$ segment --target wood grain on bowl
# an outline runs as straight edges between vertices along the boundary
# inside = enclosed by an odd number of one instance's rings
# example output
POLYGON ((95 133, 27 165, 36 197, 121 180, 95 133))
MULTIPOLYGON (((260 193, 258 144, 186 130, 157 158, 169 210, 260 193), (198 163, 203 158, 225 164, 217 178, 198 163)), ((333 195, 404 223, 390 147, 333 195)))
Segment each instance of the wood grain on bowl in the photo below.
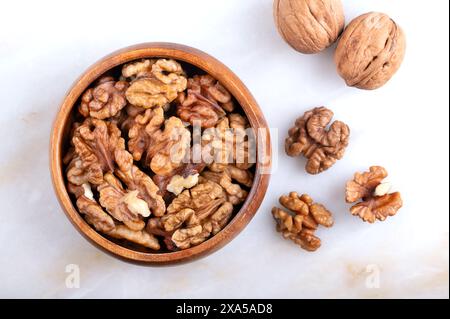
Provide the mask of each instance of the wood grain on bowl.
POLYGON ((71 222, 80 233, 93 244, 109 254, 127 261, 150 265, 172 264, 189 261, 213 252, 222 247, 230 241, 246 226, 257 211, 267 190, 269 179, 271 148, 269 135, 264 141, 265 161, 256 162, 254 182, 246 200, 238 212, 223 230, 199 245, 180 251, 164 253, 153 253, 141 251, 125 247, 104 237, 89 225, 78 212, 74 206, 66 188, 63 168, 62 157, 68 145, 68 137, 70 128, 73 122, 73 110, 82 93, 97 79, 106 72, 118 66, 138 59, 155 57, 172 59, 189 64, 209 74, 218 80, 233 96, 243 109, 253 129, 265 128, 268 135, 268 127, 263 115, 256 101, 246 87, 234 73, 219 61, 207 54, 194 48, 172 43, 144 43, 122 49, 112 53, 97 62, 81 75, 68 92, 61 105, 54 122, 50 143, 50 167, 54 188, 58 199, 65 213, 71 222))

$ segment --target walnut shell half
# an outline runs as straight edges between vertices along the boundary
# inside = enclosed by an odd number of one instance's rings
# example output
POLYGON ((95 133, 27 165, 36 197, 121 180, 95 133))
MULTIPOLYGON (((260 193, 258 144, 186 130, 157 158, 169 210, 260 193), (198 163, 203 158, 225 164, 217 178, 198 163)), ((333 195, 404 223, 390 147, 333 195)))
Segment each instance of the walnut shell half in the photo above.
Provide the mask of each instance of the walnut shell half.
POLYGON ((320 52, 335 42, 343 29, 345 20, 341 0, 275 0, 273 12, 276 26, 283 39, 292 47, 296 50, 302 53, 309 54, 320 52))
POLYGON ((402 30, 390 17, 383 13, 371 12, 360 16, 351 21, 344 31, 341 38, 338 43, 334 57, 338 72, 345 81, 347 85, 369 90, 378 88, 384 85, 393 75, 399 68, 404 58, 406 43, 404 34, 402 30))

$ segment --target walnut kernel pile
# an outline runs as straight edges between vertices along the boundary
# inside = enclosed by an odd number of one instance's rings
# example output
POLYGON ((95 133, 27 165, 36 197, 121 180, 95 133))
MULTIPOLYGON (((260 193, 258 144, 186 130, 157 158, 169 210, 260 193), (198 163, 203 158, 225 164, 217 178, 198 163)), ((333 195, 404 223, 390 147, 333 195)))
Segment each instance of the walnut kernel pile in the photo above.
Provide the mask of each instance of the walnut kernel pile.
POLYGON ((223 229, 246 198, 253 183, 253 167, 255 162, 251 150, 251 140, 247 134, 250 125, 226 88, 210 75, 187 74, 180 63, 174 60, 162 59, 146 59, 129 63, 123 66, 119 75, 113 73, 103 76, 82 94, 70 136, 70 146, 64 158, 68 188, 80 213, 93 228, 109 237, 153 250, 174 250, 185 249, 200 244, 223 229), (201 134, 196 145, 194 133, 201 134))
POLYGON ((283 237, 291 240, 307 251, 316 251, 321 245, 321 240, 314 235, 319 225, 327 227, 331 227, 334 223, 332 215, 322 204, 315 203, 310 196, 306 194, 300 196, 297 192, 292 192, 288 195, 284 195, 279 198, 279 202, 285 209, 273 207, 272 212, 273 217, 277 223, 277 231, 282 233, 283 237))

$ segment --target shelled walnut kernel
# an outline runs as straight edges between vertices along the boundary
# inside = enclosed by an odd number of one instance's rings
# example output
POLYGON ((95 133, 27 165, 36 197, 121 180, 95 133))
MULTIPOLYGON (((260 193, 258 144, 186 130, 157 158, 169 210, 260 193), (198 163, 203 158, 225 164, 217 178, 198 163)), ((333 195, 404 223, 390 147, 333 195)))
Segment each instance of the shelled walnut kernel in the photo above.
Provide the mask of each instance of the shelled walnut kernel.
POLYGON ((299 196, 297 192, 292 192, 287 195, 283 195, 279 199, 280 204, 285 208, 272 207, 272 213, 273 217, 277 223, 277 231, 281 233, 284 238, 292 240, 302 248, 308 251, 315 251, 321 246, 321 242, 319 238, 315 236, 315 232, 319 225, 327 227, 331 227, 334 223, 332 215, 322 204, 314 203, 309 195, 305 194, 299 196))
POLYGON ((308 159, 306 166, 306 171, 311 174, 318 174, 328 169, 344 156, 345 150, 348 145, 350 133, 349 127, 344 123, 340 121, 335 121, 329 125, 333 116, 333 112, 325 107, 317 107, 305 113, 295 121, 295 126, 288 131, 288 136, 285 141, 285 150, 288 155, 293 157, 301 155, 308 159))
POLYGON ((387 217, 395 215, 400 208, 402 207, 403 203, 399 192, 389 193, 391 184, 382 182, 388 175, 386 169, 380 166, 371 166, 368 172, 358 173, 360 172, 355 173, 354 178, 346 183, 346 188, 345 197, 347 203, 358 203, 350 208, 351 215, 356 215, 366 222, 373 223, 377 220, 384 221, 387 217))

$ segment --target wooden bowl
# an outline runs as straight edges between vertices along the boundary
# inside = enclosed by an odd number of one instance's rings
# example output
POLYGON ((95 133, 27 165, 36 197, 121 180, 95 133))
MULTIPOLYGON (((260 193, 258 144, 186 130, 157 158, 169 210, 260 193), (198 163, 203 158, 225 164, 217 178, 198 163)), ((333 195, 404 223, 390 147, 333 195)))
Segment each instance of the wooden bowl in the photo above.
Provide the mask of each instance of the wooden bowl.
POLYGON ((221 82, 230 92, 241 106, 253 128, 267 128, 267 124, 257 103, 245 86, 235 74, 223 64, 209 55, 196 49, 178 44, 166 43, 143 43, 116 51, 97 62, 81 75, 68 92, 61 105, 54 122, 50 144, 50 166, 53 185, 58 199, 66 215, 78 231, 95 246, 112 255, 127 261, 144 264, 169 264, 189 261, 216 251, 232 240, 249 222, 255 214, 261 203, 268 187, 271 151, 270 139, 268 135, 264 143, 266 162, 257 161, 255 172, 254 183, 244 204, 224 229, 217 234, 201 244, 185 250, 165 253, 151 253, 139 251, 124 247, 108 239, 87 224, 74 206, 66 189, 62 158, 67 147, 69 131, 73 121, 71 114, 82 93, 98 78, 107 71, 117 66, 137 59, 157 57, 170 58, 193 65, 211 75, 221 82))

